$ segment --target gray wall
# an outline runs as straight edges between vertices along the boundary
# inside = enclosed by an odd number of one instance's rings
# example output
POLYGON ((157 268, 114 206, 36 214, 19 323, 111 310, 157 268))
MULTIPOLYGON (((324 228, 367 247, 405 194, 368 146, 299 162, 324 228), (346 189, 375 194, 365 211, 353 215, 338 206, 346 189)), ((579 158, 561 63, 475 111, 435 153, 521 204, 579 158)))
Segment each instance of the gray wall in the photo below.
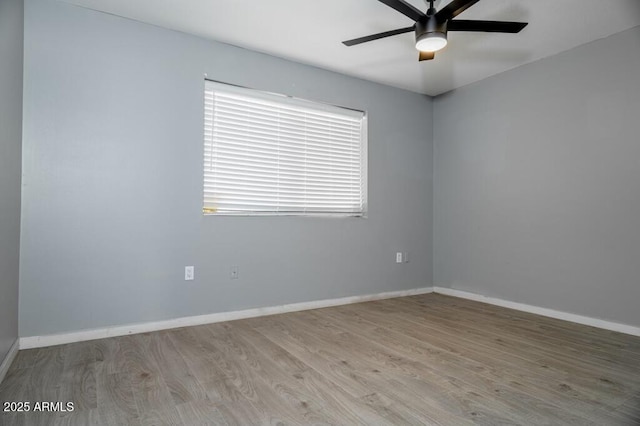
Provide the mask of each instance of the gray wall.
POLYGON ((437 98, 434 105, 434 283, 480 294, 640 326, 640 117, 640 28, 635 28, 497 76, 437 98))
POLYGON ((431 285, 432 142, 432 99, 419 95, 96 12, 53 1, 27 0, 25 31, 25 113, 20 335, 28 336, 337 297, 416 288, 431 285), (369 115, 369 215, 367 219, 208 217, 201 216, 203 97, 203 74, 212 79, 366 110, 369 115), (184 265, 196 265, 196 281, 183 281, 184 265), (412 262, 396 266, 395 251, 409 251, 412 262), (229 280, 229 267, 239 266, 239 280, 229 280))
POLYGON ((23 0, 0 0, 0 364, 3 360, 18 337, 18 300, 20 236, 21 174, 22 103, 23 55, 23 0))

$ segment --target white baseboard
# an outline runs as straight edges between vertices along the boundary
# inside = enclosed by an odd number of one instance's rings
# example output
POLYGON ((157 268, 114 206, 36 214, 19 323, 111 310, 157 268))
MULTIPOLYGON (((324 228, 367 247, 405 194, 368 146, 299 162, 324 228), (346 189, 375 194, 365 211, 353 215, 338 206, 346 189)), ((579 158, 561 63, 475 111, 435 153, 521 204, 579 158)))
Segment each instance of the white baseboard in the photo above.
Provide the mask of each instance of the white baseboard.
POLYGON ((0 383, 2 383, 18 352, 19 348, 19 339, 16 339, 10 348, 7 354, 4 359, 0 365, 0 383))
POLYGON ((422 288, 365 295, 298 303, 276 306, 187 317, 161 321, 126 325, 96 329, 78 331, 52 335, 20 337, 20 349, 25 349, 52 346, 111 337, 141 333, 234 320, 315 309, 371 301, 422 294, 434 292, 432 287, 422 288))
MULTIPOLYGON (((112 337, 221 322, 314 309, 401 297, 431 293, 437 293, 481 302, 577 323, 632 335, 640 336, 640 327, 623 324, 505 300, 454 289, 441 287, 426 287, 422 288, 365 295, 290 304, 284 305, 185 317, 168 320, 77 331, 51 335, 23 337, 19 338, 19 349, 26 349, 51 346, 112 337)), ((18 347, 17 340, 0 367, 0 381, 4 376, 17 352, 18 347)))
POLYGON ((633 326, 570 313, 525 304, 481 295, 474 293, 448 288, 440 287, 433 287, 435 293, 467 299, 504 307, 548 317, 572 322, 627 334, 636 336, 640 336, 640 327, 633 326))

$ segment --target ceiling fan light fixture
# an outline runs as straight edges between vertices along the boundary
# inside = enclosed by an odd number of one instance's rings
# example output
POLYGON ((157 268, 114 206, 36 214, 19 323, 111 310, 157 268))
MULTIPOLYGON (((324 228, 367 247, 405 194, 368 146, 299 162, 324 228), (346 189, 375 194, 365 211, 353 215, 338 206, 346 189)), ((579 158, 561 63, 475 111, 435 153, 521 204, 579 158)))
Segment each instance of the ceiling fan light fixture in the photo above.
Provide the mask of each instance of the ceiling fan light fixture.
POLYGON ((422 34, 416 38, 416 42, 415 46, 418 51, 425 52, 436 52, 444 48, 447 44, 447 34, 440 32, 430 32, 422 34))
POLYGON ((420 62, 434 59, 436 52, 441 50, 447 46, 447 35, 449 31, 468 32, 501 33, 517 33, 527 26, 526 22, 476 20, 453 20, 460 14, 480 0, 449 0, 446 6, 437 11, 434 5, 435 0, 424 0, 430 5, 426 13, 404 0, 377 0, 394 9, 414 21, 414 26, 400 28, 350 40, 344 41, 344 45, 351 46, 414 31, 415 35, 415 47, 420 53, 418 58, 420 62))

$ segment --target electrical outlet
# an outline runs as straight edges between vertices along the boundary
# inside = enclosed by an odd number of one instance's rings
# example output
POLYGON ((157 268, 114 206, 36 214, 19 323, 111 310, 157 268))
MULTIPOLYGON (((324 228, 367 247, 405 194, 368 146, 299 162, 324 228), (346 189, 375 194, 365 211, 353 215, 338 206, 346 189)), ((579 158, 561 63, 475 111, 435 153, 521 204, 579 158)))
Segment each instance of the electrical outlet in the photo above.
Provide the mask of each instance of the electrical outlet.
POLYGON ((396 255, 396 263, 402 263, 403 261, 403 253, 401 252, 397 252, 396 255))
POLYGON ((239 268, 236 266, 232 266, 230 269, 230 279, 234 280, 239 278, 239 268))
POLYGON ((185 266, 185 273, 184 277, 185 281, 194 280, 194 266, 185 266))

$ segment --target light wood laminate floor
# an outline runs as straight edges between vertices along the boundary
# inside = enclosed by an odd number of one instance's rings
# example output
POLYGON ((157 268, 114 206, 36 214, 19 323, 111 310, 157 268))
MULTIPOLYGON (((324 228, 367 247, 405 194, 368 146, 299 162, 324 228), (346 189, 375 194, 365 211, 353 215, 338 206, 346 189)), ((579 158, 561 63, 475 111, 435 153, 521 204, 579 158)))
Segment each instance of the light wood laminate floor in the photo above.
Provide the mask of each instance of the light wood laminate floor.
POLYGON ((2 425, 181 425, 267 424, 470 425, 640 425, 640 338, 625 335, 451 297, 431 294, 86 342, 48 348, 20 351, 0 389, 0 401, 72 401, 76 409, 70 413, 1 414, 2 425))

